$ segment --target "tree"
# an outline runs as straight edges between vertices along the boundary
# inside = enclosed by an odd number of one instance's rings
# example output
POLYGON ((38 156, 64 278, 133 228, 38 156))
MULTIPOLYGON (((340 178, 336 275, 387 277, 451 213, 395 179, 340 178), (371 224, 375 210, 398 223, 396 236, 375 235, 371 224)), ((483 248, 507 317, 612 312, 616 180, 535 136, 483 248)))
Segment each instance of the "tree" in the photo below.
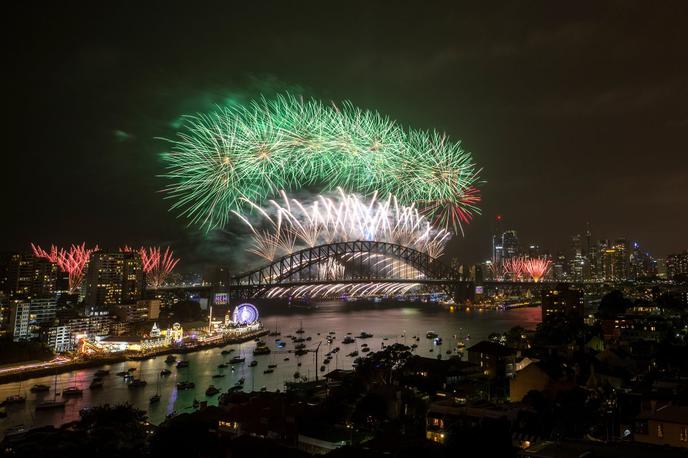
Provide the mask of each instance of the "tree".
POLYGON ((617 290, 614 290, 604 296, 603 297, 598 308, 598 315, 602 317, 615 317, 626 312, 625 311, 632 305, 631 301, 624 297, 621 291, 617 290))

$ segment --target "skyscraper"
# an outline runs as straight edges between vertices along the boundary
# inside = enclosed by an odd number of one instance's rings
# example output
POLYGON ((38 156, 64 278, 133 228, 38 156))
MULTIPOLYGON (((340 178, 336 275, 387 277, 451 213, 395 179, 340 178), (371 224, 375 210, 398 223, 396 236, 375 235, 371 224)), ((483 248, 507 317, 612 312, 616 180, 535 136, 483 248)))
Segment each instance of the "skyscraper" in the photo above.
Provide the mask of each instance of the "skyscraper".
POLYGON ((100 251, 92 254, 91 253, 86 280, 86 297, 85 301, 88 314, 97 314, 108 312, 113 305, 130 304, 141 298, 144 284, 144 274, 140 255, 136 252, 106 252, 100 251))

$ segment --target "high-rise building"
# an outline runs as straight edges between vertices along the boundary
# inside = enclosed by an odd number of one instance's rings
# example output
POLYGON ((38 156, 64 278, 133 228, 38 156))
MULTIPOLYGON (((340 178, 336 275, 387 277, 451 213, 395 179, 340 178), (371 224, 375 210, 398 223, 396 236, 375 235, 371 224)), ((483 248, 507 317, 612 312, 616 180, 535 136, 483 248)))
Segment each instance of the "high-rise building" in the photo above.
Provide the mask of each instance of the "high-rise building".
POLYGON ((99 314, 107 312, 112 306, 116 305, 133 303, 142 297, 144 285, 144 274, 140 255, 136 252, 99 252, 91 254, 86 279, 86 297, 85 301, 88 314, 99 314))
POLYGON ((497 215, 495 222, 495 229, 492 236, 492 262, 498 265, 502 263, 503 257, 502 228, 502 215, 497 215))
POLYGON ((12 331, 13 338, 15 341, 35 339, 39 337, 41 327, 51 324, 55 320, 57 307, 57 300, 53 297, 49 298, 34 298, 27 300, 13 299, 10 305, 10 322, 9 326, 12 331))
POLYGON ((684 278, 688 277, 688 250, 683 252, 670 255, 666 258, 666 262, 667 274, 668 278, 672 280, 676 280, 680 278, 684 278))
POLYGON ((59 271, 56 265, 45 259, 36 257, 31 254, 15 253, 0 253, 0 292, 11 298, 18 298, 41 297, 53 295, 60 289, 66 289, 65 275, 59 271))
POLYGON ((502 234, 502 238, 503 256, 506 258, 516 257, 519 253, 519 243, 516 231, 512 229, 506 231, 502 234))

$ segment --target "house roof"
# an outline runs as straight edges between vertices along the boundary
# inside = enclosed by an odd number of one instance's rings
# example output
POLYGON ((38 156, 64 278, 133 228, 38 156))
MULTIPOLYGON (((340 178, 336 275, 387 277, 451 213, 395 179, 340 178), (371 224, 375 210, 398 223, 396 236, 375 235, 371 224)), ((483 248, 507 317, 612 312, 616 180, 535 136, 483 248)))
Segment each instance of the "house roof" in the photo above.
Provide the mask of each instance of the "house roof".
POLYGON ((688 425, 688 406, 674 406, 671 405, 662 407, 653 412, 649 411, 641 413, 638 417, 638 419, 644 419, 661 421, 671 423, 679 423, 688 425))

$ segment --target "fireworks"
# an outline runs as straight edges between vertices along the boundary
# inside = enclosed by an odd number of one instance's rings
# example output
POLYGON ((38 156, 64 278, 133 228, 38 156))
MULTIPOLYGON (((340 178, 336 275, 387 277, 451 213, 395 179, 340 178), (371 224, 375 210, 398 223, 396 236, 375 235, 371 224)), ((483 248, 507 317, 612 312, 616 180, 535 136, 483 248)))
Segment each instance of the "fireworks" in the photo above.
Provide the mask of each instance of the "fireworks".
POLYGON ((87 264, 91 253, 99 250, 97 245, 92 249, 87 249, 84 243, 77 245, 72 244, 69 249, 60 249, 56 246, 52 244, 49 253, 39 246, 31 243, 32 250, 35 256, 47 259, 52 263, 56 264, 61 271, 68 273, 70 292, 74 292, 81 286, 85 273, 85 267, 87 264))
POLYGON ((142 267, 146 275, 147 285, 152 288, 157 288, 163 285, 167 278, 179 261, 179 258, 175 258, 173 252, 167 247, 163 253, 161 247, 142 247, 136 250, 128 246, 124 246, 119 250, 123 252, 136 252, 140 255, 142 262, 142 267))
POLYGON ((531 277, 534 282, 540 281, 546 274, 551 264, 551 260, 544 258, 534 258, 525 260, 524 265, 525 270, 531 277))
POLYGON ((525 258, 521 257, 512 257, 503 259, 502 264, 502 270, 504 275, 509 275, 512 280, 520 280, 525 272, 525 258))
POLYGON ((372 240, 396 244, 412 248, 427 254, 434 259, 441 256, 451 235, 450 231, 435 228, 414 206, 402 206, 393 195, 379 201, 375 195, 368 202, 340 189, 335 197, 319 196, 310 204, 305 204, 295 199, 290 199, 282 192, 282 203, 270 201, 271 207, 264 209, 251 202, 247 203, 260 216, 259 221, 252 223, 246 217, 234 212, 249 228, 253 236, 253 243, 249 251, 269 262, 302 248, 343 241, 372 240))
POLYGON ((232 213, 244 214, 255 203, 260 205, 283 189, 294 190, 316 185, 330 191, 338 187, 366 194, 395 195, 404 206, 414 204, 435 223, 458 230, 479 211, 479 169, 460 144, 439 133, 405 129, 379 113, 360 109, 347 102, 337 106, 327 106, 313 99, 303 100, 285 94, 272 100, 261 99, 246 106, 232 106, 213 113, 187 117, 185 129, 171 142, 171 151, 162 156, 168 167, 164 176, 173 182, 165 191, 174 202, 172 208, 207 230, 224 227, 232 213))

